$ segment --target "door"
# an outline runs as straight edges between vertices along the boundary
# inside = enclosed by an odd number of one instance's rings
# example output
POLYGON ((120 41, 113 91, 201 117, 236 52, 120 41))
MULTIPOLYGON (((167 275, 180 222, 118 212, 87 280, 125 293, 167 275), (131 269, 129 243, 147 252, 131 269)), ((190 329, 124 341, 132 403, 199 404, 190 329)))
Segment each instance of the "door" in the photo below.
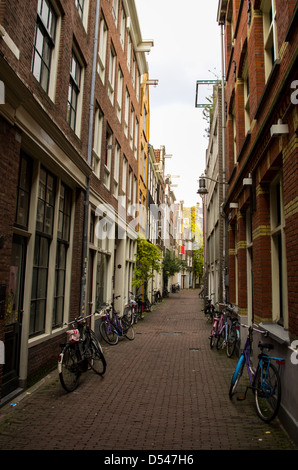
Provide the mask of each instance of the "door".
POLYGON ((24 278, 26 254, 26 238, 14 234, 13 239, 12 255, 10 271, 10 277, 8 289, 8 299, 6 312, 5 331, 5 337, 4 341, 5 347, 5 363, 3 368, 2 391, 2 398, 15 390, 19 385, 19 374, 20 344, 22 320, 23 308, 23 300, 24 278))

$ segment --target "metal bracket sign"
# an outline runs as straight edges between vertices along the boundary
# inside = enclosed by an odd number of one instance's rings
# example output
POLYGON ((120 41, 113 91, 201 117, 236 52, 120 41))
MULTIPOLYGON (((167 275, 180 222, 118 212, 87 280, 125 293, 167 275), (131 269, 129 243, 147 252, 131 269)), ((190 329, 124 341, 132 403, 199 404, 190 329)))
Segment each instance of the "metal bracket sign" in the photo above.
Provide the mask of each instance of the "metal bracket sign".
POLYGON ((213 94, 213 86, 218 85, 220 85, 220 80, 198 80, 196 83, 196 92, 195 107, 198 108, 203 108, 207 105, 211 103, 208 101, 208 97, 211 97, 213 94))

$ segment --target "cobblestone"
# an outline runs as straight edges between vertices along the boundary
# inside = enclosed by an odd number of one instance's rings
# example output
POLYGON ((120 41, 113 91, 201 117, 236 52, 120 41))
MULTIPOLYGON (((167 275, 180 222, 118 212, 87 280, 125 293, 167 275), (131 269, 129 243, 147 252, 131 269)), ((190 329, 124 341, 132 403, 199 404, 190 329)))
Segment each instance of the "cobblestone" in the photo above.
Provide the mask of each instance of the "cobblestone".
POLYGON ((297 450, 277 419, 272 424, 264 424, 257 415, 252 394, 248 394, 246 401, 230 401, 228 394, 230 382, 237 358, 229 359, 224 351, 210 350, 208 337, 210 328, 201 311, 203 305, 196 290, 183 290, 176 294, 172 294, 135 326, 136 335, 132 342, 122 337, 116 346, 103 345, 107 363, 107 370, 104 378, 97 377, 92 371, 83 374, 78 388, 71 394, 64 393, 55 370, 33 389, 16 398, 14 407, 8 404, 0 409, 0 450, 67 450, 142 451, 251 450, 297 450))

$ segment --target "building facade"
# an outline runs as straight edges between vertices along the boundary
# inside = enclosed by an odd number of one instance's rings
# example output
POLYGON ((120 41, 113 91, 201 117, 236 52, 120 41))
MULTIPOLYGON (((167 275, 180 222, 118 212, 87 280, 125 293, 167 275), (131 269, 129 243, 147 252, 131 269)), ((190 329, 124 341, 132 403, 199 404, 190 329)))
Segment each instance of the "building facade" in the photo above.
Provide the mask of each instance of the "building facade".
POLYGON ((65 332, 65 323, 84 311, 95 311, 103 301, 111 301, 114 294, 121 294, 121 306, 127 302, 132 276, 137 236, 134 207, 138 200, 138 171, 141 111, 141 77, 148 72, 145 54, 152 47, 152 41, 142 41, 134 0, 98 0, 94 1, 44 0, 28 1, 0 0, 0 82, 1 86, 0 123, 0 207, 1 211, 0 234, 0 302, 0 343, 1 347, 0 382, 2 400, 26 386, 31 377, 55 363, 59 352, 59 345, 65 332))
MULTIPOLYGON (((298 386, 295 346, 298 336, 297 294, 298 290, 295 268, 298 254, 297 243, 297 112, 297 2, 289 0, 219 0, 218 23, 224 27, 225 54, 226 148, 226 177, 228 186, 224 209, 228 222, 228 235, 229 301, 237 305, 241 321, 260 325, 269 332, 275 347, 275 354, 286 358, 286 365, 281 373, 283 394, 280 417, 293 436, 297 436, 298 404, 296 391, 298 386)), ((258 354, 258 348, 254 346, 253 354, 258 354)))

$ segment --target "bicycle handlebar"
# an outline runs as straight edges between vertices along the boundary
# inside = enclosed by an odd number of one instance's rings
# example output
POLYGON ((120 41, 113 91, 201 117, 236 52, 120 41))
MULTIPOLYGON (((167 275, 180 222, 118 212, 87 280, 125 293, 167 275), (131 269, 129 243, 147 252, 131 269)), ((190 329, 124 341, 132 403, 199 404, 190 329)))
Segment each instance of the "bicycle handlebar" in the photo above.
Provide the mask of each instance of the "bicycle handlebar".
POLYGON ((252 326, 240 323, 241 326, 246 328, 257 332, 264 335, 266 337, 270 336, 268 331, 260 330, 259 329, 252 326))

